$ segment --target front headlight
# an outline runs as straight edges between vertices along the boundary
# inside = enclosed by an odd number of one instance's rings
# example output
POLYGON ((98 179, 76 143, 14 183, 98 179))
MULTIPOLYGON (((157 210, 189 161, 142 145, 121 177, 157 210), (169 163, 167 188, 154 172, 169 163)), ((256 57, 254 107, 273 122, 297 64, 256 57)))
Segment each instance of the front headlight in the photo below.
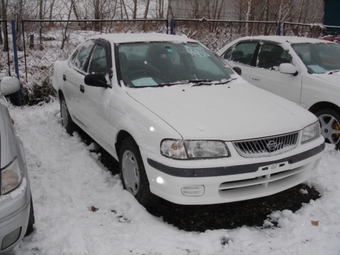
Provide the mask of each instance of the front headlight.
POLYGON ((228 149, 226 145, 223 141, 216 141, 194 140, 177 140, 167 139, 162 141, 161 146, 161 152, 164 156, 177 159, 195 159, 214 158, 229 157, 230 155, 228 149))
POLYGON ((319 122, 316 122, 306 127, 302 130, 302 143, 306 143, 307 142, 315 139, 318 138, 321 134, 319 122))
POLYGON ((19 163, 17 156, 12 162, 1 171, 1 195, 5 194, 17 188, 20 184, 23 178, 19 163))

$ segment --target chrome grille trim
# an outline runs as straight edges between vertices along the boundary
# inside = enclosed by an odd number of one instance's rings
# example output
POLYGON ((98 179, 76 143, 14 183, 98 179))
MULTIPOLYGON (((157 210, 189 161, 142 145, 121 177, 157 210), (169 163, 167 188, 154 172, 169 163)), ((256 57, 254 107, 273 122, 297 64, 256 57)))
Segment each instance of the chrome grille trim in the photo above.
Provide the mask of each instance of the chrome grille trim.
POLYGON ((284 153, 293 149, 297 146, 299 132, 294 132, 296 133, 291 133, 278 136, 268 137, 257 139, 237 141, 233 142, 235 148, 239 155, 246 158, 250 158, 267 157, 284 153))

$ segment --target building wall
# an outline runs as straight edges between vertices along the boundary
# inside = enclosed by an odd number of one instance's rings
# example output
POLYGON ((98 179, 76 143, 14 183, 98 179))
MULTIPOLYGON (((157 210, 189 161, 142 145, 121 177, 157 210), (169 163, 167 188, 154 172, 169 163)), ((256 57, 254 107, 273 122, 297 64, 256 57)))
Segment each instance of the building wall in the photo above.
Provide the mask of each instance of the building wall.
POLYGON ((340 1, 338 0, 325 0, 325 6, 324 23, 325 25, 340 26, 340 1))

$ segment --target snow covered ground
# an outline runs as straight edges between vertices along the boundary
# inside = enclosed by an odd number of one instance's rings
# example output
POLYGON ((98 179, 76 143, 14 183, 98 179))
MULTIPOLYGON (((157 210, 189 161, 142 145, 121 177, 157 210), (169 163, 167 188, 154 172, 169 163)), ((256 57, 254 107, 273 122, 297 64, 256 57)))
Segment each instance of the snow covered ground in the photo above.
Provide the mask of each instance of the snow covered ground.
POLYGON ((35 208, 36 230, 31 236, 25 238, 16 251, 16 255, 107 255, 111 254, 124 255, 196 255, 257 254, 340 255, 340 152, 334 150, 333 146, 327 145, 317 176, 307 183, 314 186, 322 194, 321 198, 304 205, 301 209, 294 213, 288 210, 274 212, 270 217, 278 219, 279 227, 271 228, 242 227, 235 229, 224 229, 207 231, 203 233, 187 232, 180 230, 149 214, 127 191, 123 190, 119 176, 113 176, 98 160, 98 155, 90 151, 93 145, 87 146, 77 135, 70 137, 61 126, 58 102, 38 106, 21 108, 11 106, 10 110, 17 132, 24 142, 35 208), (312 224, 315 220, 318 224, 312 224))

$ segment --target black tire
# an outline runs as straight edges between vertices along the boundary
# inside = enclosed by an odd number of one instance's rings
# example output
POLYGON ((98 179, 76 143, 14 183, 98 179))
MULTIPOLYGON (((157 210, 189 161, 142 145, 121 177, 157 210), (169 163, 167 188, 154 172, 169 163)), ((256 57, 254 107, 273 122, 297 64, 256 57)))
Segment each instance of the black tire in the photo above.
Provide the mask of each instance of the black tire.
POLYGON ((25 234, 25 236, 27 236, 31 234, 34 231, 35 227, 34 228, 35 221, 34 210, 32 196, 31 194, 30 207, 30 211, 28 223, 27 228, 25 234))
POLYGON ((321 128, 321 132, 324 137, 326 142, 329 143, 334 144, 338 150, 340 147, 340 113, 337 111, 331 108, 326 108, 318 110, 314 114, 318 117, 321 128))
POLYGON ((120 170, 123 187, 133 195, 137 200, 142 205, 147 208, 151 208, 157 203, 158 197, 151 193, 149 187, 150 185, 147 177, 142 159, 137 145, 134 140, 130 136, 123 141, 120 151, 119 162, 120 170))
POLYGON ((61 96, 60 99, 60 108, 61 120, 62 124, 65 128, 68 134, 72 135, 75 130, 76 130, 76 126, 71 117, 69 113, 65 98, 63 97, 65 96, 61 96))

